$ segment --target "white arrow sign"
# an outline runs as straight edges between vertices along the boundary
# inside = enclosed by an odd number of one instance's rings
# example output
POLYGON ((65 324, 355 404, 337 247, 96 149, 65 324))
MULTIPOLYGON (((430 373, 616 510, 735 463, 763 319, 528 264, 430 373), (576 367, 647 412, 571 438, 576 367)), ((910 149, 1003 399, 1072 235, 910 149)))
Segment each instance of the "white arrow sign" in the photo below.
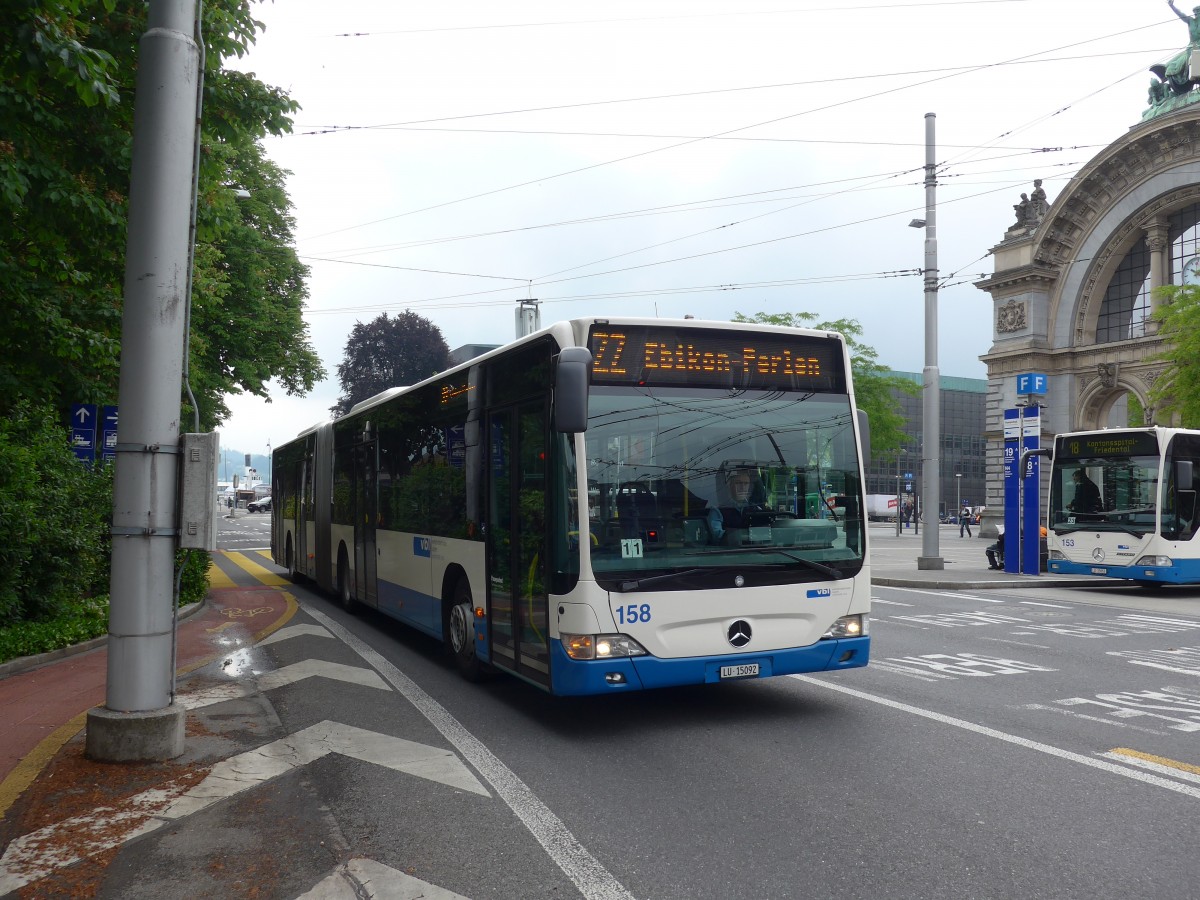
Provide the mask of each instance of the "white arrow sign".
POLYGON ((178 783, 148 790, 129 799, 123 807, 98 808, 88 815, 75 817, 20 837, 9 844, 0 860, 0 895, 4 895, 79 860, 113 848, 199 811, 334 752, 487 797, 491 795, 453 752, 325 720, 275 742, 215 764, 201 783, 185 791, 178 783))
POLYGON ((354 858, 339 867, 310 891, 295 900, 361 900, 365 898, 384 900, 469 900, 461 895, 433 885, 370 859, 354 858))

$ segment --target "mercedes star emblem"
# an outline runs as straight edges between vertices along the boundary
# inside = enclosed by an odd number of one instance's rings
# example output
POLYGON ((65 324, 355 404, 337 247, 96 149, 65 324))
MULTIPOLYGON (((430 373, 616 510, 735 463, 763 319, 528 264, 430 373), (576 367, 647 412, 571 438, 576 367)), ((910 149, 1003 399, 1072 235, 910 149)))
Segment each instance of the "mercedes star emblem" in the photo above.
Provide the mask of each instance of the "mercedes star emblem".
POLYGON ((752 635, 752 630, 750 624, 743 620, 737 620, 730 625, 727 632, 727 637, 731 645, 739 648, 745 646, 750 642, 752 635))

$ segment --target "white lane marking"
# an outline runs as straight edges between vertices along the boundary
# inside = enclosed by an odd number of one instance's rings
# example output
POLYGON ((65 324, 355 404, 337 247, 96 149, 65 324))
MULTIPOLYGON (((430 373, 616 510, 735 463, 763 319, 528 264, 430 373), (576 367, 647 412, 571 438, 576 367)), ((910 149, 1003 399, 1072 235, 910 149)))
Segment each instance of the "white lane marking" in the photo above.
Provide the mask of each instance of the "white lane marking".
POLYGON ((1008 601, 994 599, 967 594, 960 593, 952 591, 897 587, 893 588, 889 587, 889 590, 909 593, 913 593, 938 597, 956 599, 960 599, 975 602, 998 603, 1002 604, 1008 601))
POLYGON ((295 900, 376 900, 469 900, 461 895, 428 883, 370 859, 354 858, 341 865, 309 891, 299 896, 295 900))
POLYGON ((119 807, 99 808, 19 837, 8 845, 0 861, 0 894, 6 894, 74 862, 118 846, 205 809, 225 799, 304 766, 333 752, 488 797, 488 791, 452 752, 326 720, 281 739, 214 764, 202 781, 185 792, 177 781, 133 796, 119 807), (71 834, 71 841, 63 843, 61 834, 71 834))
POLYGON ((332 638, 331 634, 325 629, 318 626, 305 624, 289 626, 280 629, 263 640, 258 642, 256 646, 260 647, 304 635, 309 635, 328 638, 332 638))
POLYGON ((365 643, 327 616, 302 602, 302 608, 376 669, 390 684, 428 719, 433 725, 484 777, 524 824, 550 857, 588 900, 632 900, 632 895, 584 848, 570 831, 532 791, 479 740, 412 680, 365 643))
POLYGON ((884 599, 873 597, 871 599, 872 604, 876 604, 897 606, 910 608, 914 605, 897 601, 884 600, 884 599))
POLYGON ((984 636, 977 639, 982 640, 998 642, 1030 648, 1048 650, 1052 648, 1047 645, 1040 645, 1027 642, 984 636))
POLYGON ((995 729, 844 686, 820 680, 811 676, 798 674, 787 676, 809 684, 839 692, 881 705, 967 731, 971 732, 1115 775, 1200 799, 1200 789, 1136 769, 1129 768, 1018 736, 999 731, 995 729))
POLYGON ((1032 601, 1018 601, 1022 605, 1044 607, 1058 609, 1073 609, 1074 607, 1066 605, 1032 601))
POLYGON ((1162 737, 1168 736, 1168 732, 1136 725, 1098 716, 1093 716, 1056 706, 1052 706, 1035 703, 1030 703, 1021 708, 1051 712, 1088 721, 1121 728, 1140 731, 1162 737))

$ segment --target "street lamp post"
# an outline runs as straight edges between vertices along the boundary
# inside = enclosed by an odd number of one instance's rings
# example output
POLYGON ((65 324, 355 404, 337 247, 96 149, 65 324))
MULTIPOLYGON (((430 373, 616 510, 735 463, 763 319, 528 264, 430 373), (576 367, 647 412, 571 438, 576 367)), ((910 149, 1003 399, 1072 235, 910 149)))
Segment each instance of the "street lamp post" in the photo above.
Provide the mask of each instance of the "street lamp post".
MULTIPOLYGON (((922 372, 923 388, 923 442, 921 480, 924 497, 924 508, 932 511, 934 517, 939 516, 941 500, 940 470, 940 372, 938 366, 937 344, 938 340, 937 319, 938 277, 936 227, 936 166, 934 113, 925 115, 926 133, 926 163, 925 167, 926 215, 924 219, 915 219, 909 223, 911 227, 923 228, 925 233, 924 279, 925 295, 925 365, 922 372)), ((919 570, 944 570, 944 561, 940 554, 939 529, 927 527, 922 546, 922 555, 916 561, 919 570)))
POLYGON ((955 473, 956 483, 956 495, 957 499, 956 512, 956 517, 960 515, 962 510, 961 495, 961 473, 955 473))

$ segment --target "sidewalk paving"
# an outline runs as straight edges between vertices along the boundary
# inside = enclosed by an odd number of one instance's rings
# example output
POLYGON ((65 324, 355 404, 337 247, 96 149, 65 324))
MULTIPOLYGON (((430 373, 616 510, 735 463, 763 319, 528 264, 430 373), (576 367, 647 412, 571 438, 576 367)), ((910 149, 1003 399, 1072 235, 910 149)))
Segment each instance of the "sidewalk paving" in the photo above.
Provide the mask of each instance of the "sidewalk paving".
MULTIPOLYGON (((220 755, 211 746, 202 752, 192 747, 181 762, 114 765, 90 762, 82 752, 87 710, 104 703, 107 672, 105 638, 72 649, 0 665, 0 732, 0 846, 6 847, 0 862, 0 896, 43 876, 29 873, 16 845, 44 826, 116 804, 170 782, 172 789, 183 789, 199 780, 220 755)), ((198 673, 188 680, 188 689, 229 687, 239 674, 230 662, 286 624, 298 609, 295 600, 281 588, 288 582, 257 554, 216 553, 210 575, 210 590, 205 602, 182 614, 177 631, 177 660, 183 698, 183 674, 198 673)), ((895 525, 870 525, 873 584, 948 589, 1023 588, 1095 583, 1054 576, 1024 576, 989 570, 984 551, 992 539, 959 537, 957 526, 942 526, 937 534, 943 569, 917 569, 917 558, 923 555, 926 536, 907 529, 897 535, 895 525)), ((76 829, 90 834, 61 849, 62 871, 37 885, 37 896, 62 893, 93 896, 103 883, 106 867, 117 850, 97 854, 94 833, 100 827, 93 822, 76 829), (69 859, 86 859, 86 865, 66 866, 69 859)), ((195 736, 207 734, 205 719, 189 706, 188 743, 204 743, 195 736)))

